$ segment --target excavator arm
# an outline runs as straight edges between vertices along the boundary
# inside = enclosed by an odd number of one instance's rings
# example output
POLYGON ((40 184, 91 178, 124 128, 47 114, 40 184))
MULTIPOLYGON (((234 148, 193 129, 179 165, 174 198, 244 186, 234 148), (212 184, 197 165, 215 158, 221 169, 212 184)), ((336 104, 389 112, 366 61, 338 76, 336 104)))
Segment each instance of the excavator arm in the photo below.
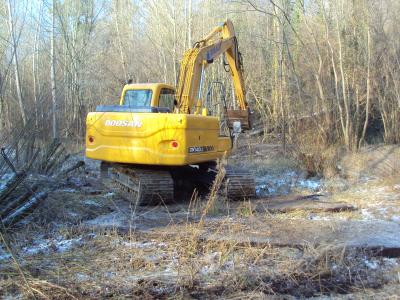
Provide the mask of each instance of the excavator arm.
POLYGON ((235 94, 239 109, 237 110, 227 110, 227 116, 231 123, 234 121, 240 121, 243 129, 250 129, 249 118, 249 111, 247 102, 245 98, 245 89, 243 79, 243 71, 240 54, 232 22, 228 19, 222 24, 213 29, 203 40, 196 42, 192 48, 186 51, 181 63, 179 78, 176 93, 177 109, 179 113, 191 114, 190 113, 200 114, 202 110, 203 104, 201 97, 201 92, 204 79, 204 71, 215 59, 224 54, 229 67, 234 87, 235 94))

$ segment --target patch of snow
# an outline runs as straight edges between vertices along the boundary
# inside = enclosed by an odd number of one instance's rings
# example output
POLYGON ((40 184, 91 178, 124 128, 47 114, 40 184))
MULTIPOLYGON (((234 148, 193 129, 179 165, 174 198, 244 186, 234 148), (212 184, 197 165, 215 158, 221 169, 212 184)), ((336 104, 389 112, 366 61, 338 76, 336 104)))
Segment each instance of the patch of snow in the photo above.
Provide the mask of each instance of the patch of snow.
POLYGON ((151 289, 153 293, 160 295, 165 294, 171 294, 174 290, 174 288, 170 287, 152 287, 151 289))
POLYGON ((378 177, 374 176, 361 175, 361 178, 360 176, 359 181, 362 183, 366 183, 373 180, 376 180, 377 178, 378 177))
POLYGON ((204 257, 204 259, 208 264, 202 267, 200 271, 203 275, 206 275, 210 273, 211 272, 215 272, 217 268, 217 264, 221 256, 221 252, 213 252, 206 254, 204 257))
POLYGON ((67 180, 74 185, 79 188, 80 187, 84 186, 84 184, 80 178, 76 177, 72 177, 67 180))
POLYGON ((377 209, 380 213, 385 214, 387 213, 387 209, 389 208, 386 207, 381 207, 377 209))
POLYGON ((320 191, 322 188, 322 183, 321 179, 315 178, 305 179, 301 174, 294 171, 288 171, 281 174, 274 175, 268 174, 263 176, 256 179, 256 193, 258 196, 277 195, 286 195, 290 193, 291 189, 296 188, 301 189, 305 189, 314 192, 320 191))
POLYGON ((7 173, 3 174, 0 178, 0 191, 2 191, 5 187, 8 182, 14 177, 14 174, 10 173, 7 173))
POLYGON ((153 271, 150 273, 141 273, 137 275, 130 275, 125 277, 124 279, 133 282, 140 280, 147 279, 145 278, 164 277, 174 277, 178 275, 178 272, 171 268, 168 267, 163 270, 159 271, 153 271))
POLYGON ((375 191, 373 192, 385 194, 388 190, 386 186, 382 186, 384 187, 377 187, 373 189, 375 191))
POLYGON ((158 247, 162 248, 166 248, 169 246, 165 243, 161 242, 157 244, 158 247))
POLYGON ((162 242, 158 243, 153 241, 133 242, 122 241, 124 242, 120 243, 124 246, 131 248, 135 248, 139 249, 150 248, 154 247, 165 248, 168 246, 167 244, 162 242))
POLYGON ((22 250, 23 254, 27 256, 34 255, 41 253, 48 253, 52 250, 50 249, 55 249, 55 251, 62 253, 67 251, 73 247, 74 246, 81 244, 82 238, 83 237, 78 237, 80 238, 70 239, 64 239, 60 238, 56 239, 40 239, 36 241, 33 245, 24 247, 22 250))
POLYGON ((91 199, 86 199, 88 200, 84 200, 83 203, 87 205, 92 206, 101 207, 101 205, 97 202, 96 201, 91 199))
POLYGON ((111 197, 115 195, 115 193, 113 192, 109 192, 104 195, 102 196, 107 197, 111 197))
POLYGON ((200 273, 204 275, 206 275, 215 270, 215 267, 214 266, 210 266, 206 265, 207 266, 203 266, 200 270, 200 273))
POLYGON ((163 271, 163 272, 168 274, 169 273, 175 273, 175 271, 169 267, 166 267, 163 271))
POLYGON ((13 256, 9 253, 7 253, 0 245, 0 261, 7 260, 13 256))
POLYGON ((312 191, 316 192, 320 190, 321 186, 321 181, 316 179, 308 179, 306 180, 300 180, 298 183, 300 187, 305 188, 312 191))
POLYGON ((104 275, 104 276, 108 278, 112 278, 116 276, 116 272, 107 271, 109 272, 105 272, 104 275))
POLYGON ((82 281, 86 281, 90 280, 91 277, 90 276, 85 274, 77 273, 76 276, 77 280, 81 282, 82 281))
POLYGON ((124 242, 126 241, 122 242, 122 245, 131 248, 137 248, 139 249, 150 248, 157 245, 156 244, 155 242, 147 242, 149 241, 141 242, 124 242))
POLYGON ((370 269, 374 270, 378 268, 378 266, 377 262, 373 261, 369 261, 368 259, 365 259, 364 262, 366 266, 370 269))
POLYGON ((69 216, 74 218, 79 216, 79 214, 75 212, 68 212, 68 214, 69 216))
POLYGON ((382 259, 384 263, 391 266, 395 266, 399 265, 399 264, 396 258, 391 258, 385 257, 382 259))
POLYGON ((125 220, 123 215, 118 212, 114 212, 105 215, 101 215, 93 219, 86 222, 88 225, 95 226, 114 226, 121 225, 125 220))
POLYGON ((391 217, 391 220, 394 222, 400 223, 400 216, 395 215, 391 217))
POLYGON ((326 216, 310 215, 309 218, 310 220, 323 221, 330 221, 331 219, 330 217, 326 216))
POLYGON ((60 192, 71 193, 76 193, 76 189, 71 188, 67 188, 65 189, 59 190, 60 192))
POLYGON ((257 186, 256 187, 256 195, 264 195, 271 192, 271 190, 267 188, 268 187, 264 184, 262 184, 257 186))
POLYGON ((26 295, 24 298, 24 295, 20 294, 16 294, 16 292, 12 292, 11 294, 2 294, 2 298, 0 299, 5 300, 21 300, 26 299, 26 295))
POLYGON ((3 253, 5 254, 0 254, 0 261, 7 260, 11 258, 12 257, 11 254, 3 253))
POLYGON ((82 238, 80 237, 75 239, 62 240, 57 243, 56 242, 57 251, 63 253, 61 252, 65 252, 72 248, 72 247, 76 245, 81 244, 82 238))
POLYGON ((36 244, 29 247, 27 246, 22 249, 25 255, 34 255, 40 253, 47 252, 50 246, 50 244, 49 240, 43 240, 43 241, 35 243, 36 244))
POLYGON ((361 213, 365 220, 366 219, 375 219, 375 217, 367 210, 369 209, 361 209, 361 213))
POLYGON ((92 238, 92 239, 96 237, 97 236, 96 233, 91 233, 87 234, 87 237, 92 238))
POLYGON ((234 262, 232 260, 228 260, 230 261, 226 261, 222 266, 221 269, 226 270, 230 270, 234 268, 234 262))

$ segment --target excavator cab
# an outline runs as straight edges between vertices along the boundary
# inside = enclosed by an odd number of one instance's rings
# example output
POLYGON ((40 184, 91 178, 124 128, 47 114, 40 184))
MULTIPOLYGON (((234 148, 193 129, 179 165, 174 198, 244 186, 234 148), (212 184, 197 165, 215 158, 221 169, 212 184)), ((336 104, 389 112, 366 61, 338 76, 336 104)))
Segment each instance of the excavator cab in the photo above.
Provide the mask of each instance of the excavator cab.
POLYGON ((125 85, 122 91, 119 105, 96 106, 96 112, 121 112, 144 113, 173 113, 175 104, 175 90, 171 85, 160 83, 149 83, 145 84, 129 84, 125 85))

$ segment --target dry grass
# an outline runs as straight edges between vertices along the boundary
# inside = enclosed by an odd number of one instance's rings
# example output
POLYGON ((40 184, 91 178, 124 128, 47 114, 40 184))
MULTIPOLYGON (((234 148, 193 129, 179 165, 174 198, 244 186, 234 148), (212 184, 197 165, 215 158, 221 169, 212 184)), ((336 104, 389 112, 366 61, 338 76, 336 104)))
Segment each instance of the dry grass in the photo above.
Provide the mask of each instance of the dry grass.
POLYGON ((400 222, 400 209, 399 176, 393 176, 371 180, 366 181, 350 187, 346 190, 342 192, 338 192, 332 195, 332 200, 345 202, 355 206, 359 210, 352 212, 352 215, 361 219, 369 219, 373 218, 400 222))
MULTIPOLYGON (((145 233, 133 229, 123 233, 112 229, 90 231, 78 223, 112 208, 114 199, 110 198, 100 211, 91 210, 82 203, 89 195, 64 193, 48 200, 47 208, 40 210, 34 220, 44 216, 47 223, 57 218, 62 227, 48 226, 41 222, 23 227, 8 237, 18 260, 18 265, 26 278, 25 283, 15 264, 0 262, 0 297, 11 295, 20 295, 24 298, 57 299, 141 298, 147 299, 160 298, 188 299, 193 298, 240 298, 274 296, 281 298, 341 295, 350 294, 366 295, 384 290, 387 284, 398 288, 400 284, 399 275, 399 266, 382 258, 374 257, 373 253, 361 252, 357 249, 338 248, 331 244, 317 246, 310 244, 303 248, 285 247, 238 242, 233 239, 218 239, 219 236, 245 235, 255 229, 249 226, 254 219, 268 224, 285 221, 295 226, 298 221, 314 217, 327 218, 333 232, 337 229, 331 213, 311 213, 300 209, 289 213, 256 212, 253 201, 244 201, 233 204, 225 201, 223 194, 219 193, 223 176, 223 164, 209 196, 204 202, 195 193, 186 208, 187 218, 184 224, 174 224, 174 213, 166 208, 171 219, 171 225, 145 233), (60 236, 64 239, 81 238, 81 243, 63 252, 51 247, 45 252, 24 256, 22 247, 32 243, 38 232, 45 238, 60 236), (82 212, 77 219, 64 216, 73 211, 82 212), (368 266, 365 261, 378 265, 375 269, 368 266)), ((335 215, 336 219, 353 219, 361 216, 356 212, 342 212, 335 215)), ((255 149, 252 163, 259 168, 256 172, 264 172, 269 166, 261 165, 255 149)), ((385 182, 390 193, 398 193, 395 179, 391 182, 385 182)), ((347 191, 340 195, 356 203, 357 199, 351 200, 351 193, 347 191)), ((90 195, 91 200, 102 201, 99 195, 90 195)), ((291 168, 293 162, 285 158, 287 168, 291 168)), ((277 161, 276 172, 283 166, 277 161)), ((389 288, 385 295, 391 295, 389 288)), ((271 164, 276 162, 271 158, 271 164)))
MULTIPOLYGON (((237 243, 233 241, 215 241, 202 239, 202 232, 210 230, 215 234, 227 232, 231 234, 246 232, 246 226, 235 223, 226 218, 210 224, 187 223, 184 233, 167 235, 135 233, 131 235, 122 235, 115 231, 96 232, 96 236, 92 238, 87 237, 88 232, 82 231, 69 232, 69 237, 84 236, 86 241, 80 246, 64 253, 53 252, 34 255, 23 259, 22 267, 28 279, 29 286, 35 289, 35 294, 39 299, 86 298, 96 299, 106 297, 117 298, 135 296, 154 298, 165 297, 190 298, 224 296, 243 291, 247 294, 260 292, 264 294, 289 294, 298 297, 335 293, 347 293, 363 287, 380 287, 386 282, 380 274, 382 270, 368 270, 363 263, 364 257, 370 257, 368 253, 357 253, 350 249, 336 248, 331 245, 316 247, 310 245, 303 249, 288 248, 262 247, 237 243)), ((3 280, 0 287, 4 291, 18 293, 29 296, 29 290, 13 267, 6 269, 2 266, 1 271, 3 280)))
POLYGON ((278 156, 280 157, 262 158, 258 157, 251 160, 247 160, 242 158, 240 159, 230 159, 229 162, 239 167, 251 170, 257 176, 261 176, 267 174, 280 174, 297 168, 297 163, 292 159, 288 157, 282 156, 278 156))
POLYGON ((400 173, 400 148, 398 145, 384 146, 380 145, 378 146, 371 146, 361 149, 359 153, 349 153, 343 157, 340 163, 342 168, 342 174, 348 178, 355 180, 362 179, 363 177, 384 178, 399 175, 400 173))

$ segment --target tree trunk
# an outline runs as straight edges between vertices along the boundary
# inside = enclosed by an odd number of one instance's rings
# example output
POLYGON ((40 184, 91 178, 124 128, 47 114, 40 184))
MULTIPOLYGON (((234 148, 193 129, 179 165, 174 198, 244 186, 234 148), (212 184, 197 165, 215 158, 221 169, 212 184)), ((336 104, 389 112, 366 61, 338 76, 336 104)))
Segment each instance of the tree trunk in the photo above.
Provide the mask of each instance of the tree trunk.
POLYGON ((42 6, 43 2, 41 0, 39 10, 39 15, 36 30, 34 40, 34 51, 32 57, 32 69, 33 87, 34 101, 35 109, 34 107, 35 115, 35 125, 37 129, 38 127, 38 121, 39 117, 38 110, 38 100, 37 79, 37 61, 39 48, 38 46, 39 40, 39 36, 41 24, 41 18, 42 6))
POLYGON ((11 0, 7 0, 8 12, 8 20, 9 30, 11 38, 13 57, 13 61, 15 76, 15 83, 17 92, 18 102, 22 119, 24 126, 26 125, 27 121, 26 115, 25 113, 22 95, 21 85, 20 78, 18 62, 17 49, 17 42, 15 36, 11 4, 11 0))
POLYGON ((367 84, 366 82, 367 88, 367 94, 366 105, 365 120, 361 137, 359 143, 358 148, 361 148, 362 144, 364 141, 368 124, 370 109, 370 60, 371 56, 370 39, 370 30, 368 27, 367 36, 367 80, 366 78, 367 84))
POLYGON ((51 83, 52 105, 52 133, 53 139, 59 138, 58 137, 58 133, 57 118, 56 114, 57 114, 56 90, 55 61, 55 6, 55 0, 53 0, 52 11, 52 19, 51 40, 51 47, 50 51, 51 61, 51 73, 50 75, 51 79, 51 83))
POLYGON ((123 48, 121 35, 119 23, 119 17, 120 5, 118 1, 116 2, 115 11, 115 24, 117 33, 118 43, 119 50, 121 59, 122 67, 123 69, 125 82, 128 82, 129 76, 127 69, 127 65, 125 57, 123 48))
POLYGON ((191 48, 192 46, 192 0, 189 0, 188 9, 188 48, 191 48))

